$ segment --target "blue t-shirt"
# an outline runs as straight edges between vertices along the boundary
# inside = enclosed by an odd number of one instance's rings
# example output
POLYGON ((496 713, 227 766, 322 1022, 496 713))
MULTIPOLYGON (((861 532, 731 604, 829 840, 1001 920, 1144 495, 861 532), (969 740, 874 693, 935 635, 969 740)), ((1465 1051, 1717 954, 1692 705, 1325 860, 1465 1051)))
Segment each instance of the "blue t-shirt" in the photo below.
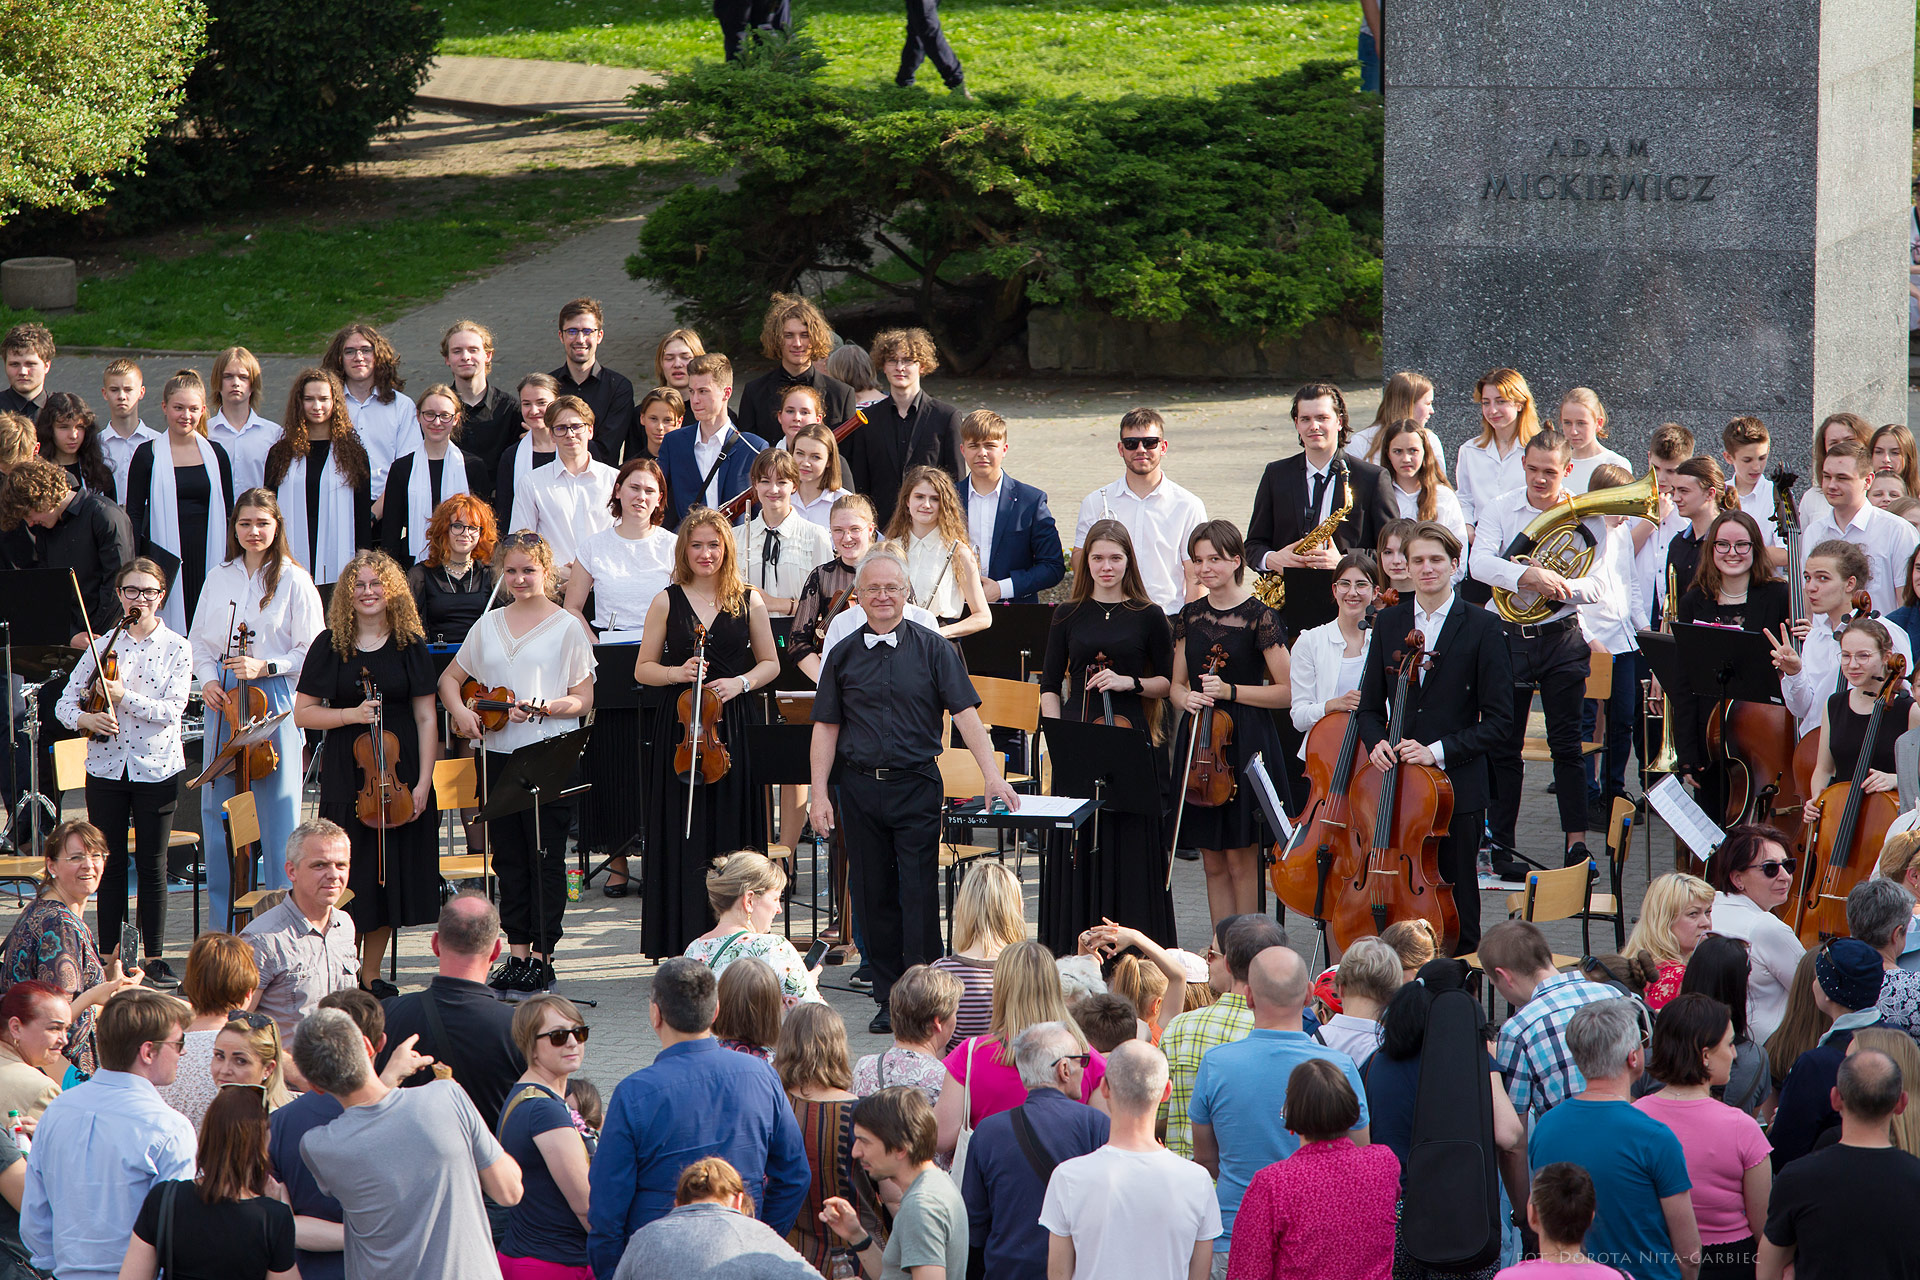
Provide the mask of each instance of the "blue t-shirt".
POLYGON ((566 1104, 545 1087, 521 1083, 510 1089, 497 1136, 502 1146, 521 1166, 524 1190, 520 1202, 511 1208, 499 1252, 508 1257, 537 1259, 562 1266, 587 1266, 587 1232, 555 1181, 535 1140, 540 1135, 556 1129, 574 1130, 572 1115, 566 1104), (514 1100, 530 1091, 532 1095, 516 1104, 514 1100))
MULTIPOLYGON (((335 1222, 343 1221, 343 1211, 338 1201, 320 1190, 299 1151, 302 1138, 310 1131, 330 1123, 345 1112, 338 1100, 316 1090, 301 1094, 270 1115, 269 1159, 276 1178, 286 1187, 289 1204, 294 1214, 335 1222)), ((303 1280, 344 1280, 344 1252, 297 1250, 297 1262, 303 1280)))
POLYGON ((1536 1171, 1553 1162, 1568 1161, 1584 1167, 1594 1181, 1597 1209, 1583 1249, 1590 1258, 1630 1273, 1638 1280, 1679 1280, 1680 1272, 1660 1200, 1692 1190, 1682 1145, 1669 1127, 1624 1101, 1591 1101, 1569 1098, 1537 1119, 1528 1148, 1530 1166, 1536 1171))
POLYGON ((1253 1176, 1264 1168, 1295 1153, 1301 1140, 1286 1129, 1283 1106, 1287 1084, 1294 1068, 1310 1058, 1321 1058, 1340 1066, 1360 1103, 1359 1129, 1369 1125, 1365 1088, 1350 1056, 1312 1039, 1309 1033, 1255 1028, 1245 1038, 1215 1047, 1202 1056, 1187 1113, 1192 1124, 1211 1124, 1219 1152, 1219 1175, 1216 1186, 1224 1226, 1215 1253, 1223 1252, 1231 1235, 1233 1219, 1253 1176))

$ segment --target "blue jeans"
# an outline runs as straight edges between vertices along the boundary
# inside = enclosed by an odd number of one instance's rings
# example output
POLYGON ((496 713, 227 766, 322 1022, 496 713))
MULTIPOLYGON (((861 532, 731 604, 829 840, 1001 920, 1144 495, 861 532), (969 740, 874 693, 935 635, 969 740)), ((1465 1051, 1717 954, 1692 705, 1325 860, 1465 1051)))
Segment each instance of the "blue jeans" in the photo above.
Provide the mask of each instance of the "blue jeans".
POLYGON ((1371 32, 1363 29, 1357 35, 1357 60, 1361 71, 1363 92, 1382 93, 1382 65, 1376 38, 1371 32))
MULTIPOLYGON (((280 724, 273 740, 281 759, 274 773, 254 780, 253 790, 261 833, 260 889, 288 888, 285 866, 286 843, 300 820, 302 739, 290 716, 280 724)), ((237 771, 231 771, 200 789, 210 929, 224 930, 232 894, 230 859, 222 819, 222 804, 233 797, 237 788, 237 771)), ((270 715, 292 709, 294 677, 284 675, 256 680, 252 684, 267 695, 270 715)), ((225 719, 209 712, 203 746, 203 763, 210 763, 228 737, 225 719)))

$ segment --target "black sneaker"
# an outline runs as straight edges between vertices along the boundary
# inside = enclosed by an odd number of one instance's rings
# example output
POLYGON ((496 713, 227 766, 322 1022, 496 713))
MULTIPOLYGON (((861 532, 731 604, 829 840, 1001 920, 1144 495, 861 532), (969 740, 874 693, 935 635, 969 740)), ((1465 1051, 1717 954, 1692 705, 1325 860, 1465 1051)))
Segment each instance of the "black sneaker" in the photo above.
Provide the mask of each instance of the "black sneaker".
POLYGON ((871 990, 873 983, 873 973, 869 964, 862 963, 848 979, 849 985, 859 990, 871 990))
POLYGON ((385 1000, 397 997, 400 993, 396 985, 385 979, 375 978, 368 982, 361 984, 361 988, 379 1000, 385 1000))
POLYGON ((1176 858, 1186 861, 1199 861, 1199 851, 1195 848, 1180 848, 1175 851, 1176 858))
POLYGON ((1563 867, 1570 867, 1575 866, 1584 861, 1589 863, 1590 881, 1598 878, 1597 864, 1592 862, 1587 846, 1584 841, 1580 841, 1568 848, 1564 856, 1563 867))
POLYGON ((1588 831, 1606 832, 1610 835, 1609 826, 1612 816, 1612 797, 1603 793, 1589 793, 1588 804, 1588 831))
POLYGON ((889 1008, 881 1007, 875 1014, 868 1027, 869 1033, 878 1035, 883 1034, 891 1035, 893 1029, 891 1022, 889 1008))
POLYGON ((556 974, 550 962, 534 957, 525 961, 517 984, 509 990, 529 994, 543 993, 551 989, 556 981, 556 974))
POLYGON ((141 965, 144 975, 143 984, 151 988, 162 990, 169 990, 179 986, 179 979, 163 959, 156 957, 142 961, 141 965))
POLYGON ((502 991, 523 990, 520 985, 528 962, 527 958, 510 954, 490 974, 487 984, 491 988, 502 991))

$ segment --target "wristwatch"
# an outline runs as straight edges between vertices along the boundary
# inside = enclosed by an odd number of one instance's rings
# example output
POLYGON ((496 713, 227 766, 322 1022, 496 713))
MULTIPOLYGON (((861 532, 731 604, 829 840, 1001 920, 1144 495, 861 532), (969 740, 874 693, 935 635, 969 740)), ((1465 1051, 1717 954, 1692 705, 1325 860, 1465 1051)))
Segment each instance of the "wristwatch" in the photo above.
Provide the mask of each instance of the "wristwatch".
POLYGON ((266 675, 270 677, 279 675, 278 662, 270 660, 266 662, 266 675))

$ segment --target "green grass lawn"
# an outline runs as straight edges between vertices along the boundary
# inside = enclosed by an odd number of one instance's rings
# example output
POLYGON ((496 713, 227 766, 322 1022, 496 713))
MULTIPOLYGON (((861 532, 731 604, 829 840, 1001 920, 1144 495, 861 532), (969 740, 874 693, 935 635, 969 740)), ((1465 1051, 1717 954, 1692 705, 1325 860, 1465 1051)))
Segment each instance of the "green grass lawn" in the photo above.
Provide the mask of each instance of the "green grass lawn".
MULTIPOLYGON (((1063 4, 1009 0, 946 0, 941 5, 943 26, 967 70, 970 87, 1109 97, 1127 93, 1206 92, 1227 84, 1282 71, 1308 59, 1352 57, 1360 10, 1354 0, 1317 0, 1288 4, 1075 0, 1063 4)), ((708 0, 558 0, 536 7, 519 0, 474 0, 446 9, 446 53, 576 61, 674 71, 721 55, 720 35, 708 0)), ((825 6, 800 0, 795 12, 829 61, 827 77, 845 83, 892 82, 905 29, 899 0, 834 0, 825 6)), ((925 66, 918 82, 940 91, 939 77, 925 66)))
POLYGON ((460 194, 417 204, 376 219, 321 227, 297 212, 277 214, 234 229, 215 229, 198 238, 201 248, 184 256, 136 258, 129 270, 102 278, 82 278, 77 311, 63 316, 41 317, 0 307, 0 329, 30 317, 44 320, 60 345, 210 350, 236 343, 264 353, 315 350, 340 323, 361 315, 380 322, 439 298, 450 286, 499 264, 517 249, 573 228, 569 210, 584 209, 630 210, 646 193, 650 180, 641 169, 622 167, 538 170, 460 185, 460 194))

